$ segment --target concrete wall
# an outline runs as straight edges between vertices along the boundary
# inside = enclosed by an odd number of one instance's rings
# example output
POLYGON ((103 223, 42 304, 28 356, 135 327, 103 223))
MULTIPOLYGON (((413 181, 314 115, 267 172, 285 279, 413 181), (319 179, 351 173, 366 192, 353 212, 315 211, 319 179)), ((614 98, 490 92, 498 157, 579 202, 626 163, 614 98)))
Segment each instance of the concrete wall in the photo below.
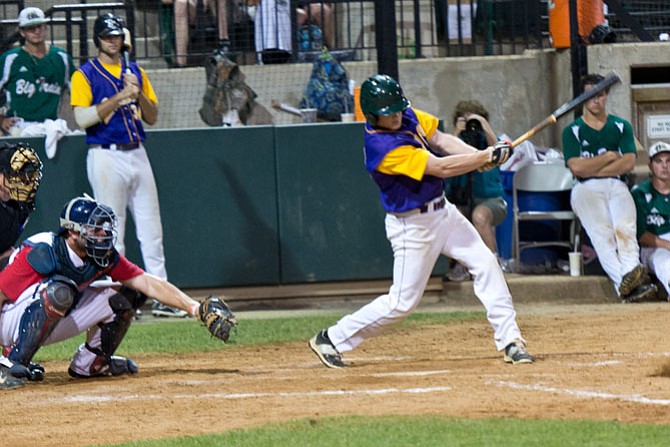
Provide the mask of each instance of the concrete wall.
MULTIPOLYGON (((414 106, 435 114, 445 121, 446 129, 451 130, 451 117, 454 106, 460 99, 477 99, 489 109, 493 128, 514 138, 523 133, 573 96, 569 50, 530 50, 521 55, 484 57, 440 58, 399 61, 400 80, 406 94, 414 106)), ((630 85, 630 68, 634 66, 657 66, 670 65, 670 53, 667 42, 600 45, 588 47, 589 71, 606 73, 614 69, 622 78, 623 83, 611 90, 609 102, 610 111, 630 120, 632 116, 630 85)), ((198 114, 205 88, 205 68, 190 68, 178 70, 161 69, 148 71, 160 100, 160 118, 156 128, 205 127, 198 114)), ((258 95, 257 101, 266 107, 273 116, 276 124, 294 124, 300 121, 298 117, 270 108, 271 101, 275 100, 297 106, 301 98, 311 71, 311 64, 286 64, 282 65, 247 65, 241 67, 247 83, 258 95)), ((560 147, 560 130, 574 118, 569 113, 554 126, 541 132, 532 140, 534 144, 544 147, 560 147)), ((376 62, 344 62, 349 76, 359 84, 378 69, 376 62)))
MULTIPOLYGON (((522 55, 510 56, 420 59, 416 60, 400 60, 400 79, 406 94, 414 106, 430 112, 445 120, 446 129, 451 130, 452 112, 457 102, 463 99, 477 99, 489 109, 493 128, 514 137, 519 136, 571 97, 569 63, 569 53, 545 50, 527 52, 522 55)), ((159 98, 160 118, 155 128, 175 128, 206 127, 198 115, 205 89, 205 68, 189 68, 177 70, 147 70, 159 98)), ((258 95, 257 101, 268 109, 277 124, 296 124, 300 119, 288 113, 274 109, 270 105, 272 100, 298 106, 311 71, 311 64, 262 65, 241 66, 247 83, 258 95)), ((377 70, 376 62, 345 62, 349 77, 359 84, 377 70)), ((554 147, 556 139, 553 131, 547 131, 538 135, 534 142, 539 146, 554 147)))

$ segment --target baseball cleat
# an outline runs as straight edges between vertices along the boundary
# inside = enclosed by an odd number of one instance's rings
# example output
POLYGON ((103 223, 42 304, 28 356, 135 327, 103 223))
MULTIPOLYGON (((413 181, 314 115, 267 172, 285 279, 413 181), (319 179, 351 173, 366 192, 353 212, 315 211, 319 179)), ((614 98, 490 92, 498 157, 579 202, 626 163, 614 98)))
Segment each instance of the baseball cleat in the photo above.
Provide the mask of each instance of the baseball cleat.
POLYGON ((506 346, 504 353, 504 361, 508 363, 517 364, 528 363, 532 363, 535 361, 535 357, 530 354, 527 350, 525 344, 522 340, 518 339, 506 346))
POLYGON ((19 388, 24 385, 25 379, 17 378, 10 374, 9 368, 1 364, 0 365, 0 390, 7 390, 19 388))
POLYGON ((644 301, 653 300, 657 295, 658 289, 656 285, 652 284, 646 284, 639 286, 629 294, 621 296, 622 303, 634 303, 644 301))
POLYGON ((152 305, 152 310, 151 312, 154 317, 180 318, 184 318, 188 316, 187 312, 183 310, 170 307, 163 304, 159 302, 155 301, 152 305))
POLYGON ((642 265, 638 265, 629 272, 625 274, 623 278, 619 287, 619 293, 621 297, 631 294, 637 287, 641 285, 643 281, 646 274, 646 268, 642 265))
POLYGON ((346 366, 342 360, 341 354, 335 348, 330 340, 326 329, 322 330, 309 340, 309 347, 315 352, 324 365, 330 368, 342 368, 346 366))

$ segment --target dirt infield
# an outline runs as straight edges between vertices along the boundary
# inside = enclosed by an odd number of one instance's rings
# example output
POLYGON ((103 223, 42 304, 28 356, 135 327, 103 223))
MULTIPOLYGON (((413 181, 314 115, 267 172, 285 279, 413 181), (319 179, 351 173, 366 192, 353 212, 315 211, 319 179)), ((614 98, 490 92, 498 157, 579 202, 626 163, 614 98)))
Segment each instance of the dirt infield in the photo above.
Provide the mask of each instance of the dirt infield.
POLYGON ((0 394, 5 425, 3 445, 79 446, 225 431, 299 418, 345 415, 432 414, 470 418, 503 417, 529 419, 588 419, 670 424, 670 380, 667 365, 670 361, 669 303, 651 303, 638 305, 556 306, 529 305, 519 308, 519 321, 530 349, 540 359, 533 365, 507 365, 493 347, 491 328, 485 320, 413 330, 397 329, 369 341, 344 359, 353 366, 343 370, 325 369, 308 349, 306 341, 259 348, 234 348, 205 356, 169 357, 144 356, 135 358, 142 370, 135 377, 77 381, 67 378, 65 362, 47 363, 47 380, 0 394))

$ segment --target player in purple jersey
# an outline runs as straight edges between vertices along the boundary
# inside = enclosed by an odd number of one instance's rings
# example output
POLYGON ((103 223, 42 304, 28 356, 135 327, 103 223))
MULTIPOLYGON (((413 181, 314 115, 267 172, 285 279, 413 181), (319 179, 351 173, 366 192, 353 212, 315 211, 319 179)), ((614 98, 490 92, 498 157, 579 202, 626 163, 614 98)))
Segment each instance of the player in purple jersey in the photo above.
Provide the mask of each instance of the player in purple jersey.
POLYGON ((510 363, 532 363, 535 359, 528 352, 516 321, 516 314, 504 276, 494 254, 487 247, 471 223, 444 196, 444 178, 463 174, 478 169, 487 170, 505 163, 512 151, 510 143, 503 141, 480 151, 456 137, 437 130, 438 119, 432 115, 411 107, 400 86, 392 77, 375 74, 361 85, 361 107, 367 121, 365 132, 365 166, 380 190, 381 201, 386 211, 386 233, 394 252, 393 283, 388 293, 379 297, 354 313, 343 317, 334 325, 317 333, 309 342, 311 348, 325 365, 332 368, 343 368, 342 354, 352 350, 368 338, 378 334, 384 327, 397 322, 408 316, 419 304, 434 266, 440 254, 448 256, 463 264, 474 277, 474 291, 486 309, 488 319, 493 329, 496 348, 504 351, 504 361, 510 363))

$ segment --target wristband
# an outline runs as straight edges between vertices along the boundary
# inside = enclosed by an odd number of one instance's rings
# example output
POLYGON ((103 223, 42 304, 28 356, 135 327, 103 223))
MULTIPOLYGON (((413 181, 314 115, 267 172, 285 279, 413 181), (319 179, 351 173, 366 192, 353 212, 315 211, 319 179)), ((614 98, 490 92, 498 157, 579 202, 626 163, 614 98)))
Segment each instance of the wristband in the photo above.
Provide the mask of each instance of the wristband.
POLYGON ((196 313, 199 307, 199 303, 197 302, 193 303, 190 310, 190 314, 195 317, 196 315, 196 313))

